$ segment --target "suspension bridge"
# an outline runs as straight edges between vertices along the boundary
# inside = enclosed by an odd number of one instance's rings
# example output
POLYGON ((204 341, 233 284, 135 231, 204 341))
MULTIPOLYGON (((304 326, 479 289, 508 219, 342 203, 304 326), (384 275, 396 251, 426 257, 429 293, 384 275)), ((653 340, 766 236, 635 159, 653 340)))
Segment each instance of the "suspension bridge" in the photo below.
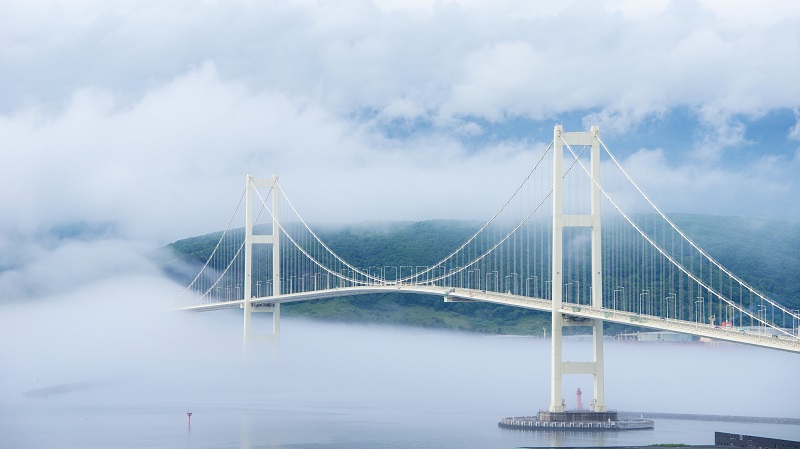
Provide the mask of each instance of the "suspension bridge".
POLYGON ((647 197, 601 140, 597 126, 586 132, 566 132, 556 125, 553 140, 532 161, 532 168, 511 194, 472 236, 435 264, 360 267, 339 256, 303 220, 276 177, 255 178, 247 174, 245 188, 226 231, 222 233, 212 253, 177 300, 178 307, 195 311, 243 308, 245 345, 252 335, 251 313, 271 312, 273 336, 280 333, 280 305, 291 302, 395 292, 442 296, 446 302, 485 302, 548 312, 552 316, 551 412, 563 412, 562 375, 593 374, 594 390, 590 411, 604 412, 603 322, 612 322, 800 353, 800 311, 789 309, 751 286, 701 248, 647 197), (580 362, 562 360, 562 331, 565 326, 589 326, 592 330, 593 360, 580 362))

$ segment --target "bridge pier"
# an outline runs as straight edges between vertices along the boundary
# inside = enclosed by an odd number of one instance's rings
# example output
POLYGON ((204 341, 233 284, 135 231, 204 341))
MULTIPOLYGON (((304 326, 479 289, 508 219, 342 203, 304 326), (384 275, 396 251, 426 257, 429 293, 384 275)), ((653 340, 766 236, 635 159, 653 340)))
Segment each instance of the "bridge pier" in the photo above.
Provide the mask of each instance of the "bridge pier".
POLYGON ((565 227, 587 227, 591 229, 591 302, 593 307, 602 308, 601 212, 600 207, 601 192, 600 187, 600 156, 599 127, 593 126, 589 132, 575 132, 565 133, 561 124, 554 127, 553 215, 552 266, 552 292, 551 393, 550 412, 560 413, 566 411, 562 393, 562 379, 564 374, 592 374, 594 379, 593 399, 590 407, 590 411, 601 412, 606 410, 604 396, 603 321, 599 319, 579 320, 564 317, 563 311, 563 233, 565 227), (590 167, 592 181, 590 185, 591 210, 589 214, 564 214, 564 145, 591 146, 590 167), (593 330, 593 360, 589 362, 564 362, 562 350, 563 330, 564 326, 591 326, 593 330))

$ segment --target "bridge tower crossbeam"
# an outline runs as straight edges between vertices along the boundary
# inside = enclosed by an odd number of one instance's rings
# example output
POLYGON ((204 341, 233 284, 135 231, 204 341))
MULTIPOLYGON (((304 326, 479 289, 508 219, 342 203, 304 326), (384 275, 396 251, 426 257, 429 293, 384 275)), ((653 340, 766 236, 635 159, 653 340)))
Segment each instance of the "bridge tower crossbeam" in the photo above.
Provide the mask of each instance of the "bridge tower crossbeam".
POLYGON ((599 127, 593 126, 589 132, 564 132, 562 125, 556 125, 554 131, 553 213, 552 277, 552 334, 551 367, 551 395, 550 412, 564 412, 565 408, 562 398, 562 377, 566 374, 592 374, 594 378, 594 389, 591 410, 601 412, 606 410, 604 398, 603 320, 593 318, 589 321, 593 329, 593 362, 564 362, 562 357, 563 327, 576 324, 562 315, 563 299, 563 232, 565 227, 591 227, 591 301, 593 307, 602 308, 601 224, 600 203, 601 196, 600 181, 600 152, 599 127), (564 214, 564 162, 563 151, 565 145, 591 146, 590 161, 591 182, 590 195, 591 210, 589 214, 564 214))

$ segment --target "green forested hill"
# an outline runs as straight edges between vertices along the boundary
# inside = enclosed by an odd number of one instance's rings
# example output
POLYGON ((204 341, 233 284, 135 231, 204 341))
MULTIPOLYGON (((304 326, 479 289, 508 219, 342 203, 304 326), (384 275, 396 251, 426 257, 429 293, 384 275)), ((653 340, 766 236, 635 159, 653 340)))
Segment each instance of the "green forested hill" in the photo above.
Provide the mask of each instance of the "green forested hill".
MULTIPOLYGON (((720 262, 747 282, 790 308, 800 309, 800 224, 796 223, 742 218, 681 214, 675 214, 670 217, 699 245, 720 262)), ((442 298, 402 294, 388 294, 322 300, 288 304, 283 309, 286 314, 304 316, 327 320, 389 323, 430 327, 441 327, 492 333, 517 334, 541 334, 544 328, 549 329, 549 316, 544 313, 484 303, 443 303, 442 298)), ((317 232, 333 251, 357 266, 371 266, 428 265, 440 260, 473 234, 480 224, 475 222, 435 220, 419 222, 368 223, 336 226, 318 226, 317 232)), ((161 252, 161 262, 166 271, 183 282, 188 282, 193 270, 205 261, 219 238, 220 232, 181 240, 167 246, 170 251, 161 252)))
POLYGON ((683 214, 675 214, 670 216, 680 228, 701 247, 728 269, 757 289, 790 308, 795 309, 800 308, 800 223, 794 222, 736 217, 725 217, 683 214))

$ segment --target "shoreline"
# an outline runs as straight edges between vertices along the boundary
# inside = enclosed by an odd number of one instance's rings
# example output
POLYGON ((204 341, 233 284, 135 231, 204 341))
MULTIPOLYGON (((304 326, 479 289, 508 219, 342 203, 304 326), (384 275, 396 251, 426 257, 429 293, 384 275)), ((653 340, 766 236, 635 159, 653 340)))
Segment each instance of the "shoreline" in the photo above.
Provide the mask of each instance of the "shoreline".
POLYGON ((633 418, 642 417, 648 419, 664 419, 727 422, 763 423, 768 424, 779 424, 800 425, 800 418, 778 417, 763 417, 749 416, 727 415, 699 414, 673 413, 641 412, 618 411, 619 417, 633 418))

